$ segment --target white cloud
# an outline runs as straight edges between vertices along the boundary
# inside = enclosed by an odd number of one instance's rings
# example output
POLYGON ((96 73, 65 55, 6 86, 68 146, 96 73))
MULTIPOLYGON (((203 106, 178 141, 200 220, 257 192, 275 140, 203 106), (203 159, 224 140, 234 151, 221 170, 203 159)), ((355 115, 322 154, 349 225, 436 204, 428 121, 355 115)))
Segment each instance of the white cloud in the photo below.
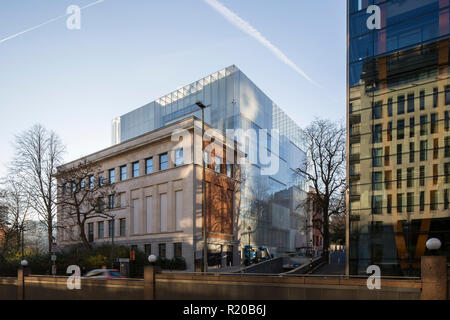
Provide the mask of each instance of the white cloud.
POLYGON ((279 49, 274 45, 267 39, 256 29, 246 21, 241 18, 236 14, 230 10, 217 0, 204 0, 206 3, 218 12, 224 17, 232 24, 258 41, 264 46, 272 52, 276 57, 294 70, 311 83, 319 87, 321 86, 313 80, 299 67, 292 61, 279 49))

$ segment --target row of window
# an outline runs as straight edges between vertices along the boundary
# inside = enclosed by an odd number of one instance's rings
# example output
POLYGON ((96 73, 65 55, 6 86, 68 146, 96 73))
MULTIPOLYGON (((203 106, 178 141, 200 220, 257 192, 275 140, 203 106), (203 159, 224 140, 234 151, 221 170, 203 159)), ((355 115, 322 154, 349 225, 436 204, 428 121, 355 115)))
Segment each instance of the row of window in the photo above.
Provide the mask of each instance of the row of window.
MULTIPOLYGON (((159 171, 168 170, 168 153, 163 153, 159 155, 159 171)), ((175 151, 175 166, 177 167, 183 165, 183 149, 179 149, 175 151)), ((150 174, 154 172, 153 163, 153 157, 145 159, 145 174, 150 174)), ((131 177, 134 178, 138 177, 140 174, 140 165, 139 161, 137 161, 132 163, 131 170, 132 168, 132 173, 131 177)), ((120 181, 123 181, 127 179, 127 165, 119 166, 120 181)), ((109 174, 109 179, 110 183, 115 183, 116 181, 115 173, 115 169, 108 170, 109 174)))
MULTIPOLYGON (((432 150, 432 159, 438 159, 440 147, 439 146, 439 138, 435 138, 433 141, 433 148, 431 149, 428 148, 428 140, 424 140, 420 141, 419 151, 415 149, 415 145, 414 141, 409 143, 409 153, 407 152, 405 153, 403 149, 403 144, 397 144, 395 154, 391 154, 391 146, 384 146, 384 156, 383 153, 383 148, 372 148, 372 167, 391 166, 391 158, 395 156, 396 158, 396 162, 399 166, 403 163, 404 155, 408 155, 409 164, 416 161, 416 154, 418 153, 420 161, 428 161, 428 152, 432 150)), ((444 154, 444 158, 450 157, 450 137, 445 137, 444 154)))
MULTIPOLYGON (((402 182, 404 181, 401 168, 396 171, 397 176, 396 180, 392 180, 392 171, 384 171, 384 182, 386 191, 392 189, 392 183, 396 182, 397 189, 402 188, 402 182)), ((382 172, 372 172, 372 190, 382 190, 382 172)), ((407 168, 406 187, 410 188, 414 187, 414 181, 418 179, 415 178, 415 168, 407 168)), ((450 163, 444 163, 444 173, 443 177, 446 184, 450 183, 450 163)), ((425 166, 420 166, 419 171, 419 186, 425 186, 425 166)), ((438 164, 434 164, 432 167, 433 169, 433 173, 432 177, 433 181, 433 185, 437 185, 439 176, 438 164)))
MULTIPOLYGON (((415 112, 415 103, 416 99, 414 93, 409 93, 405 100, 405 95, 401 95, 397 96, 397 115, 405 114, 405 104, 407 113, 415 112)), ((377 101, 372 104, 372 119, 380 119, 383 117, 382 113, 383 101, 377 101)), ((439 92, 436 86, 433 90, 433 100, 432 105, 435 109, 439 104, 439 92)), ((422 90, 418 99, 419 101, 419 106, 420 110, 425 110, 425 96, 426 98, 425 90, 422 90)), ((394 106, 393 98, 388 98, 387 105, 387 114, 390 118, 393 114, 393 104, 394 106)), ((450 86, 446 86, 444 94, 445 96, 445 105, 450 105, 450 86)))
MULTIPOLYGON (((95 223, 97 223, 97 238, 104 238, 105 236, 105 221, 100 221, 95 223)), ((126 236, 126 220, 125 218, 121 218, 120 220, 119 218, 119 236, 126 236)), ((94 239, 94 222, 90 222, 92 223, 88 223, 88 241, 93 243, 94 239)), ((115 229, 115 220, 113 219, 107 221, 108 225, 108 236, 111 237, 114 235, 115 229)))
MULTIPOLYGON (((425 192, 421 191, 419 194, 419 202, 417 206, 415 200, 414 193, 412 192, 406 194, 406 213, 415 212, 418 206, 420 213, 421 212, 425 211, 426 204, 429 206, 430 211, 434 211, 438 210, 439 206, 439 194, 438 190, 433 190, 429 192, 429 203, 427 204, 425 197, 425 192)), ((391 194, 387 195, 386 204, 386 209, 387 213, 391 214, 394 207, 397 213, 403 213, 405 209, 405 194, 401 193, 396 195, 396 206, 393 206, 393 198, 391 194)), ((372 195, 372 214, 379 214, 383 213, 383 195, 372 195)), ((449 193, 449 189, 442 190, 443 204, 445 210, 449 209, 450 203, 449 193)))
MULTIPOLYGON (((180 242, 174 242, 176 243, 172 243, 173 247, 173 249, 174 257, 179 258, 183 257, 182 256, 182 243, 180 242)), ((158 257, 162 258, 166 258, 166 248, 167 244, 165 243, 158 243, 158 257)), ((152 253, 152 244, 145 244, 144 246, 144 250, 147 256, 151 255, 152 253)), ((132 248, 135 247, 135 248, 138 246, 132 246, 132 248)))
MULTIPOLYGON (((411 138, 415 136, 416 130, 416 126, 419 126, 419 132, 420 136, 424 136, 429 134, 434 134, 439 132, 439 121, 437 113, 430 114, 430 121, 428 121, 428 115, 424 115, 420 116, 420 124, 416 125, 415 121, 415 117, 409 118, 409 126, 405 126, 405 119, 401 119, 397 120, 396 133, 397 133, 396 138, 397 140, 401 140, 405 138, 405 128, 409 128, 409 137, 411 138), (430 132, 428 132, 428 124, 430 124, 430 132)), ((377 124, 372 126, 372 143, 378 143, 383 141, 383 137, 382 135, 383 131, 382 124, 377 124)), ((388 123, 386 131, 386 141, 392 141, 393 137, 393 132, 394 130, 392 121, 388 123)), ((445 111, 444 126, 446 132, 450 131, 450 113, 447 111, 445 111)), ((353 135, 359 135, 360 133, 355 132, 356 130, 352 130, 353 135)))

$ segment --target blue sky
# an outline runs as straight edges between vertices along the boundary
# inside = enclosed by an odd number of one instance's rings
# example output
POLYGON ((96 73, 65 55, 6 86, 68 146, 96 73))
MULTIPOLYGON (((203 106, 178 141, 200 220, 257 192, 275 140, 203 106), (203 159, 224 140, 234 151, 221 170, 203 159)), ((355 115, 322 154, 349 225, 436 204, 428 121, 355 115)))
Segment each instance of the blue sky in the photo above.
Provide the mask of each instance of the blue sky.
POLYGON ((303 128, 316 116, 337 120, 345 118, 345 34, 346 24, 345 1, 341 0, 219 0, 223 5, 251 25, 320 86, 315 85, 279 59, 266 47, 226 19, 203 0, 106 0, 81 11, 81 30, 66 29, 66 17, 2 42, 5 38, 64 14, 69 5, 85 6, 96 0, 13 0, 0 2, 0 144, 0 174, 4 173, 4 166, 11 158, 14 135, 38 122, 58 133, 67 147, 66 161, 71 160, 109 146, 111 142, 111 120, 178 88, 234 63, 303 128))

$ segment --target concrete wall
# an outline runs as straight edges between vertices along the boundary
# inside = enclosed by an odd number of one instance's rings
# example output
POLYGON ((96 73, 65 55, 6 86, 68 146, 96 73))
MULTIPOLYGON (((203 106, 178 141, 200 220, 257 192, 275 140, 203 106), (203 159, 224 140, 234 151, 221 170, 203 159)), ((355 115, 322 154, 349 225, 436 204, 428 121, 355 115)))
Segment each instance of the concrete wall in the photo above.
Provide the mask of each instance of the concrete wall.
MULTIPOLYGON (((209 300, 220 299, 237 299, 241 300, 256 299, 268 300, 285 299, 303 300, 310 299, 386 299, 390 300, 415 299, 421 299, 421 281, 405 280, 383 280, 381 290, 368 290, 366 286, 366 279, 320 279, 309 277, 294 277, 290 278, 237 275, 205 276, 192 273, 184 274, 156 274, 156 299, 205 299, 209 300)), ((144 279, 117 279, 111 280, 95 279, 82 279, 81 290, 69 290, 66 285, 68 277, 34 276, 25 277, 25 299, 118 299, 144 299, 144 279)), ((0 299, 17 299, 16 278, 1 278, 0 283, 0 299)))
POLYGON ((95 300, 99 299, 103 300, 114 299, 124 300, 133 299, 143 299, 143 280, 119 279, 106 280, 102 279, 81 279, 81 290, 69 290, 67 287, 67 277, 33 276, 25 277, 25 299, 56 299, 95 300))

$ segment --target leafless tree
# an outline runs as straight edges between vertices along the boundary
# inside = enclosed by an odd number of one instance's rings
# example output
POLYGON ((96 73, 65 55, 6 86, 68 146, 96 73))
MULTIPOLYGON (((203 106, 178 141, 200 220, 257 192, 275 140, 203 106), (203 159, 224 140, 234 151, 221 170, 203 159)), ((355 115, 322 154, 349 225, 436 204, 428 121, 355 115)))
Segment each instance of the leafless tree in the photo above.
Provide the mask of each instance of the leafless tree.
MULTIPOLYGON (((91 250, 91 245, 86 235, 85 226, 88 221, 95 218, 110 218, 110 212, 112 208, 109 204, 109 195, 116 204, 117 195, 115 189, 115 185, 110 183, 105 178, 101 176, 100 168, 96 164, 85 159, 77 162, 70 167, 59 169, 56 175, 58 182, 58 188, 59 190, 57 203, 62 213, 63 220, 72 222, 77 226, 79 234, 79 239, 88 250, 91 250)), ((67 227, 61 225, 62 228, 67 227)))
POLYGON ((25 230, 26 223, 30 213, 31 205, 31 200, 27 192, 22 189, 20 184, 12 177, 7 177, 2 183, 2 187, 0 205, 3 209, 2 216, 3 250, 2 251, 2 255, 9 249, 12 241, 14 241, 14 246, 15 252, 19 252, 22 247, 22 243, 25 230))
POLYGON ((344 125, 338 122, 334 123, 327 120, 316 119, 304 130, 304 137, 307 148, 307 155, 306 159, 297 170, 301 174, 305 176, 314 189, 307 201, 312 201, 321 215, 313 218, 313 223, 323 236, 323 256, 328 261, 330 238, 329 227, 330 217, 334 215, 341 215, 345 213, 346 167, 346 131, 344 125))
POLYGON ((14 176, 21 189, 28 194, 31 206, 47 229, 48 249, 50 251, 54 237, 56 212, 56 207, 55 203, 57 194, 56 181, 53 175, 56 171, 56 167, 61 163, 63 154, 65 149, 59 137, 54 132, 46 130, 41 124, 36 125, 16 136, 14 145, 15 153, 13 160, 10 166, 10 174, 14 176))

